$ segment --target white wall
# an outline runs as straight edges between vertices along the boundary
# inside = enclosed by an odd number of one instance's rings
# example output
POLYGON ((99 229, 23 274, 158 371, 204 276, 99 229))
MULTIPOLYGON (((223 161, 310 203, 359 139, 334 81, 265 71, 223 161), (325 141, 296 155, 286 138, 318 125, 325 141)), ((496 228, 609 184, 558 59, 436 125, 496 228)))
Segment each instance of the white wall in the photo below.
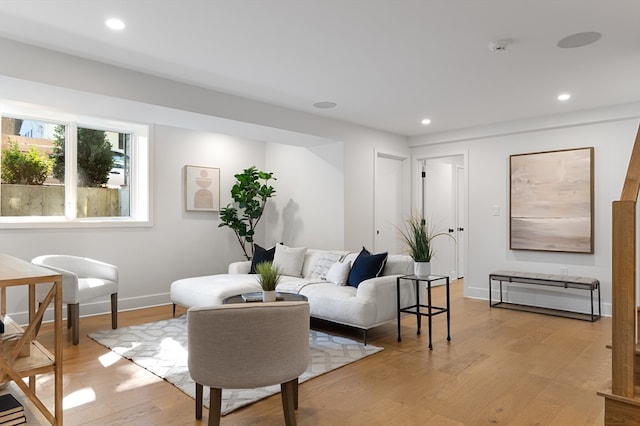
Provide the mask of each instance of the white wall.
MULTIPOLYGON (((153 126, 151 141, 153 191, 153 226, 140 228, 0 230, 0 251, 28 260, 42 253, 66 253, 86 255, 117 264, 121 270, 120 308, 129 309, 168 302, 169 283, 178 278, 224 272, 229 261, 243 258, 231 230, 217 227, 216 213, 184 212, 182 168, 186 164, 221 167, 221 205, 227 205, 234 174, 251 165, 275 172, 279 192, 262 225, 275 224, 269 235, 259 235, 265 242, 284 241, 291 245, 354 250, 373 243, 373 166, 375 149, 408 156, 407 138, 322 117, 290 110, 154 77, 0 38, 3 60, 0 97, 111 119, 147 123, 153 126)), ((9 295, 8 312, 22 315, 26 306, 26 293, 14 288, 9 295)), ((84 305, 81 315, 110 311, 106 302, 84 305)))
MULTIPOLYGON (((409 156, 409 150, 406 144, 394 139, 384 138, 372 133, 368 135, 354 135, 345 146, 345 184, 345 250, 358 251, 364 246, 371 250, 374 246, 375 228, 374 214, 375 207, 374 188, 376 155, 380 154, 389 156, 393 158, 405 158, 409 156)), ((410 212, 409 201, 407 198, 407 206, 403 207, 402 211, 410 212)))
MULTIPOLYGON (((0 230, 0 250, 26 259, 45 252, 79 253, 115 262, 122 268, 121 308, 125 309, 167 302, 168 284, 176 278, 223 271, 229 259, 241 257, 230 230, 219 229, 208 213, 183 212, 181 168, 184 164, 202 164, 202 159, 223 170, 222 194, 228 194, 232 172, 252 164, 276 172, 281 186, 272 211, 288 219, 272 218, 276 226, 264 238, 271 241, 290 240, 290 244, 358 250, 362 245, 372 247, 374 238, 374 176, 375 152, 406 158, 411 152, 404 137, 134 72, 0 38, 3 59, 0 80, 0 96, 37 103, 43 92, 51 92, 58 107, 76 109, 105 118, 140 121, 155 125, 152 142, 154 226, 144 228, 96 229, 0 230), (321 215, 315 208, 319 201, 332 208, 321 215), (175 143, 186 148, 175 156, 175 143), (325 179, 314 179, 322 170, 326 173, 325 179), (317 172, 297 174, 300 170, 317 172)), ((569 274, 593 276, 602 280, 605 311, 610 300, 610 205, 619 195, 626 164, 640 116, 640 105, 625 107, 472 129, 409 139, 413 158, 466 153, 469 197, 467 236, 469 245, 465 295, 472 297, 487 297, 488 274, 493 270, 506 268, 558 272, 561 266, 569 267, 569 274), (518 252, 508 251, 508 158, 509 154, 593 145, 596 150, 595 255, 518 252), (491 216, 491 205, 501 205, 502 216, 491 216)), ((82 312, 108 312, 106 302, 82 312)), ((21 300, 10 299, 9 311, 21 309, 21 300)))
MULTIPOLYGON (((493 136, 491 128, 475 129, 470 129, 463 132, 411 138, 412 152, 415 158, 454 152, 468 152, 468 223, 465 229, 468 245, 467 271, 465 275, 465 295, 469 297, 488 298, 488 275, 495 270, 516 270, 560 274, 560 267, 567 267, 569 274, 599 278, 602 288, 603 313, 610 314, 611 292, 611 202, 619 198, 630 154, 640 120, 640 104, 564 116, 558 116, 548 119, 531 120, 517 124, 496 126, 493 136), (595 147, 594 230, 595 254, 579 254, 509 250, 509 155, 514 154, 591 146, 595 147), (500 206, 500 216, 494 216, 491 209, 495 205, 500 206)), ((520 294, 513 292, 512 296, 523 302, 565 309, 574 309, 584 312, 589 311, 588 292, 580 292, 569 297, 551 291, 527 289, 520 294)))
MULTIPOLYGON (((168 80, 29 45, 0 37, 0 49, 3 53, 2 71, 5 81, 18 79, 75 89, 80 93, 102 94, 115 101, 125 100, 135 103, 154 106, 147 115, 147 122, 160 122, 173 126, 212 131, 256 140, 311 147, 326 143, 344 142, 344 249, 359 249, 361 245, 373 246, 374 172, 374 150, 390 155, 405 157, 409 155, 406 137, 375 130, 329 118, 292 110, 168 80)), ((118 108, 112 101, 93 106, 108 114, 118 114, 118 108)), ((0 81, 3 93, 6 84, 0 81)))
POLYGON ((277 179, 273 184, 277 189, 276 197, 270 200, 270 208, 277 211, 277 215, 270 215, 265 225, 267 232, 265 239, 268 246, 281 242, 289 246, 303 246, 322 249, 342 249, 344 245, 344 196, 343 143, 335 143, 307 148, 297 147, 280 144, 267 144, 266 170, 278 170, 277 179))
MULTIPOLYGON (((263 170, 265 148, 264 143, 236 138, 230 136, 158 125, 154 126, 154 177, 153 181, 154 203, 154 219, 153 232, 156 247, 162 248, 158 256, 159 264, 171 264, 178 260, 170 271, 163 271, 163 275, 170 275, 169 283, 176 279, 187 276, 205 275, 226 272, 229 262, 241 259, 243 254, 235 239, 233 231, 226 227, 218 228, 219 220, 218 213, 186 211, 184 205, 184 165, 219 167, 221 184, 220 205, 225 206, 232 201, 229 190, 236 180, 233 175, 253 165, 263 170)), ((262 240, 260 232, 257 239, 262 240)))
MULTIPOLYGON (((264 166, 264 143, 240 139, 227 136, 157 125, 153 128, 153 181, 152 185, 154 221, 152 226, 136 228, 71 229, 49 229, 43 230, 5 229, 0 232, 0 251, 28 260, 40 254, 53 253, 65 253, 97 258, 119 266, 120 272, 119 306, 122 310, 167 303, 170 283, 180 278, 226 272, 228 263, 243 257, 230 229, 217 227, 219 223, 218 213, 209 212, 186 212, 184 206, 184 165, 201 165, 221 168, 221 205, 230 202, 229 190, 233 183, 233 174, 251 165, 264 166)), ((9 296, 8 312, 22 312, 26 306, 26 292, 21 288, 9 296)), ((106 302, 82 305, 81 314, 109 311, 106 302)))

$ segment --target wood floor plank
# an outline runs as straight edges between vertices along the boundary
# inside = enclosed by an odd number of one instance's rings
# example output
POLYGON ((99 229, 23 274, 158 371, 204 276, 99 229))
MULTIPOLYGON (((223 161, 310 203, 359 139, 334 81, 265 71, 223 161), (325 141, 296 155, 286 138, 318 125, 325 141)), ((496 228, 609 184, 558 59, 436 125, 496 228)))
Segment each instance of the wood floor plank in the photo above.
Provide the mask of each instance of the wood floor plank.
MULTIPOLYGON (((611 318, 603 318, 595 323, 502 309, 491 309, 486 301, 462 298, 462 281, 452 283, 452 341, 446 341, 446 318, 443 314, 433 319, 433 352, 428 349, 427 323, 423 321, 422 335, 417 335, 415 316, 405 316, 402 321, 402 342, 396 342, 397 325, 393 322, 369 331, 368 343, 386 348, 382 352, 315 378, 300 385, 297 417, 299 425, 482 425, 487 424, 602 425, 604 420, 604 400, 595 393, 610 387, 611 353, 606 348, 611 338, 611 318)), ((72 346, 69 330, 64 329, 64 425, 204 425, 209 417, 206 409, 202 421, 195 421, 193 400, 173 386, 127 360, 120 358, 85 335, 111 326, 108 315, 81 318, 80 345, 72 346)), ((278 394, 222 417, 222 425, 282 425, 283 421, 280 395, 278 394)), ((120 327, 171 318, 171 305, 119 313, 120 327)), ((360 331, 320 322, 314 326, 355 339, 362 339, 360 331)), ((51 390, 52 376, 46 375, 38 378, 38 392, 49 406, 53 402, 43 395, 51 390)), ((39 340, 46 345, 52 345, 52 326, 44 323, 39 340)), ((433 289, 435 304, 444 303, 444 287, 433 289)))

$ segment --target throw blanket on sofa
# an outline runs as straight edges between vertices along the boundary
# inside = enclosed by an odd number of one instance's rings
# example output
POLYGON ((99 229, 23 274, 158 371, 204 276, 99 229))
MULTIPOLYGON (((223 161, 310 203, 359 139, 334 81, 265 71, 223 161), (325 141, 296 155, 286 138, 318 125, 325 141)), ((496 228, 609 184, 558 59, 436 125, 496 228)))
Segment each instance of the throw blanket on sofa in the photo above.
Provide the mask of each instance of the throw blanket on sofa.
MULTIPOLYGON (((300 278, 291 280, 281 279, 276 289, 281 292, 295 293, 299 293, 304 288, 309 285, 319 284, 327 281, 316 279, 298 279, 300 278)), ((286 278, 285 276, 281 278, 286 278)))

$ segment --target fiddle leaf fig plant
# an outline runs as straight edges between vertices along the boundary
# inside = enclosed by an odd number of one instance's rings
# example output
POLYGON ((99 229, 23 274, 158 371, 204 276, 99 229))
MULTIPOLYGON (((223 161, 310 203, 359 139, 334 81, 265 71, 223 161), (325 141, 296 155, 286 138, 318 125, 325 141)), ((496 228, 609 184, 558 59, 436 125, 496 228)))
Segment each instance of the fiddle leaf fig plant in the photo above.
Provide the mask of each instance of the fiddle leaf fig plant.
POLYGON ((271 172, 263 172, 253 166, 235 175, 236 182, 231 189, 231 195, 234 202, 219 210, 221 223, 217 227, 228 227, 233 230, 247 260, 251 260, 254 253, 254 240, 255 230, 263 214, 268 199, 274 196, 276 191, 268 182, 276 179, 271 172))

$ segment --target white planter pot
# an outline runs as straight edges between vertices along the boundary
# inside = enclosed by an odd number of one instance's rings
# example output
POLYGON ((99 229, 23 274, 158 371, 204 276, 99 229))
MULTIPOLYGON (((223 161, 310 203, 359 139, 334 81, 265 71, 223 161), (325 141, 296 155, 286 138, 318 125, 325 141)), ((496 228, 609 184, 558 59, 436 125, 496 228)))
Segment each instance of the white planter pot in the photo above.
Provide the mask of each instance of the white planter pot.
POLYGON ((418 277, 428 277, 431 273, 431 266, 430 262, 415 262, 414 260, 414 274, 418 277))
POLYGON ((264 291, 263 290, 262 295, 263 302, 275 302, 276 300, 276 291, 264 291))

